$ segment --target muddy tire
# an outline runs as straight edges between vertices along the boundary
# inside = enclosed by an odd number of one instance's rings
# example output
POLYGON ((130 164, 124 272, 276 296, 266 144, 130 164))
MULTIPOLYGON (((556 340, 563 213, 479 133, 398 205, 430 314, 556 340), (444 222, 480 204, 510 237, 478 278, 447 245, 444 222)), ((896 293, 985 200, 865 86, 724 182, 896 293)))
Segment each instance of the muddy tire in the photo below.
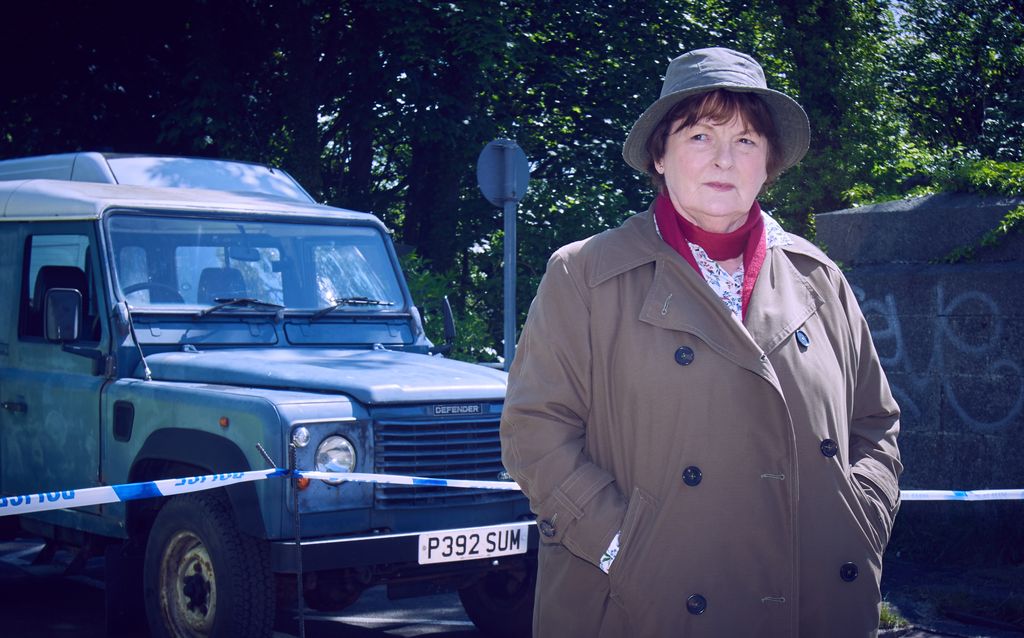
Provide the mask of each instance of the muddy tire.
POLYGON ((269 552, 265 544, 240 532, 224 496, 214 492, 173 497, 157 514, 147 542, 144 563, 144 592, 146 613, 153 638, 261 638, 271 636, 274 610, 274 582, 269 566, 269 552))
POLYGON ((529 638, 532 634, 532 625, 535 587, 536 583, 536 563, 531 560, 523 560, 514 568, 489 572, 472 584, 458 591, 464 609, 477 628, 486 636, 493 638, 529 638))

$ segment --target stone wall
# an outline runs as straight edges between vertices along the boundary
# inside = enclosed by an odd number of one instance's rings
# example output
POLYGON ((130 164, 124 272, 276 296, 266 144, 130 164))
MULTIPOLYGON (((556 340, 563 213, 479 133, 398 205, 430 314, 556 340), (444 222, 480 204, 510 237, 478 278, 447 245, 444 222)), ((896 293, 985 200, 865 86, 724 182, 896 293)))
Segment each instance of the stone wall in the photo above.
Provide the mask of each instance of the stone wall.
MULTIPOLYGON (((903 489, 949 489, 1024 488, 1024 232, 1011 235, 996 247, 982 249, 970 260, 956 265, 941 262, 955 248, 972 244, 1024 199, 957 195, 938 195, 817 215, 817 240, 844 269, 857 294, 902 414, 900 444, 905 466, 903 489)), ((935 556, 982 544, 994 559, 1024 560, 1024 501, 995 503, 904 503, 892 541, 898 552, 905 550, 935 556)))

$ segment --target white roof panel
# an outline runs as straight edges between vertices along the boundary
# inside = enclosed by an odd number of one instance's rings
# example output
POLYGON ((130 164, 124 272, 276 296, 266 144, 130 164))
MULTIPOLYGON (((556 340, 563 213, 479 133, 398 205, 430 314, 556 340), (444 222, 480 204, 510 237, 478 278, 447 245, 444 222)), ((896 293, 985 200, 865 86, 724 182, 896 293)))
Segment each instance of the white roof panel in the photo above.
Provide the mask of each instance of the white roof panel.
POLYGON ((370 215, 322 205, 272 197, 256 193, 252 194, 196 189, 142 187, 56 180, 34 179, 35 180, 0 181, 0 220, 57 218, 72 219, 98 219, 106 210, 115 209, 205 211, 218 211, 234 213, 303 214, 322 217, 326 215, 344 219, 377 219, 370 215))

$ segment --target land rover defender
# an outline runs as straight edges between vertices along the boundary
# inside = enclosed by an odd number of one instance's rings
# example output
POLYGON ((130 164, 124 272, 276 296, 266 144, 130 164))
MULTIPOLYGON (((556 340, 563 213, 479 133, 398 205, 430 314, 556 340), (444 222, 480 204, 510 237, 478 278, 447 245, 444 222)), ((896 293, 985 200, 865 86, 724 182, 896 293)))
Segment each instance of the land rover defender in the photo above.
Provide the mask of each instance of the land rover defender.
MULTIPOLYGON (((269 461, 281 468, 483 480, 508 479, 501 465, 498 426, 505 388, 503 371, 447 359, 427 337, 386 227, 373 215, 319 205, 286 173, 255 164, 201 159, 79 153, 0 162, 0 380, 0 497, 266 468, 269 461)), ((50 554, 57 547, 106 556, 108 617, 111 628, 130 618, 137 591, 153 636, 270 636, 276 610, 293 611, 299 582, 307 606, 320 610, 342 610, 370 586, 386 585, 394 597, 457 589, 470 618, 488 635, 528 636, 533 594, 536 534, 526 499, 517 491, 423 487, 282 477, 167 498, 155 498, 0 518, 0 531, 43 536, 50 554)))

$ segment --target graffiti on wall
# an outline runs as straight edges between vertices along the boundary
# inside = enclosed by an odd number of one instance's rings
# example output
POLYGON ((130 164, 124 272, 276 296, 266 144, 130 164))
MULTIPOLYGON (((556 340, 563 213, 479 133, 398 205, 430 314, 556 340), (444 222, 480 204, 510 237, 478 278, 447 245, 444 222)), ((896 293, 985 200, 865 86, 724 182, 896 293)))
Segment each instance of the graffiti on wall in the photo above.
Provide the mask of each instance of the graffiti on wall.
POLYGON ((983 430, 996 430, 1015 422, 1024 412, 1024 378, 1021 366, 1001 350, 1005 324, 1004 315, 992 295, 977 291, 962 292, 947 299, 943 284, 939 282, 934 289, 934 313, 930 330, 915 334, 930 334, 931 340, 926 361, 916 360, 911 355, 896 298, 890 292, 881 298, 868 298, 862 287, 853 287, 864 314, 871 318, 871 330, 883 367, 891 373, 899 373, 900 384, 890 381, 894 396, 907 416, 918 418, 923 412, 914 397, 928 397, 931 384, 939 384, 942 398, 952 409, 957 417, 971 427, 983 430), (964 398, 963 381, 971 378, 984 382, 999 378, 1011 380, 1010 394, 987 406, 979 406, 964 398), (979 330, 971 331, 969 336, 956 325, 956 319, 964 317, 982 318, 976 324, 979 330), (966 377, 963 372, 964 361, 983 362, 966 377), (946 368, 949 361, 955 361, 956 370, 946 368), (990 405, 1004 405, 993 414, 990 405))

